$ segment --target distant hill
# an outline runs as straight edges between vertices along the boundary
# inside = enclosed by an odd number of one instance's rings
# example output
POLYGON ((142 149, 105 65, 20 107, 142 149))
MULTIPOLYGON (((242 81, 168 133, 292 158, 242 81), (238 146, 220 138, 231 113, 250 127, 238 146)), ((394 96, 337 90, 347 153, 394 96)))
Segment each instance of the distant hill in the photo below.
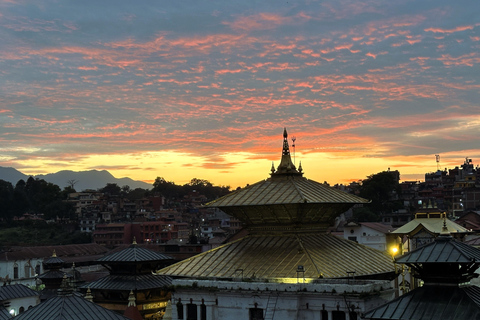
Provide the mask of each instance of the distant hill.
MULTIPOLYGON (((121 178, 115 178, 112 174, 105 170, 74 171, 64 170, 56 173, 52 173, 43 175, 37 175, 33 178, 38 178, 57 185, 62 189, 69 185, 68 181, 74 181, 76 182, 74 186, 77 191, 82 191, 88 189, 96 190, 105 187, 107 183, 115 183, 121 187, 127 185, 132 189, 138 188, 151 189, 153 185, 141 181, 137 181, 127 177, 121 178)), ((26 180, 30 177, 13 168, 7 167, 0 167, 0 179, 11 182, 14 186, 21 179, 26 180)))

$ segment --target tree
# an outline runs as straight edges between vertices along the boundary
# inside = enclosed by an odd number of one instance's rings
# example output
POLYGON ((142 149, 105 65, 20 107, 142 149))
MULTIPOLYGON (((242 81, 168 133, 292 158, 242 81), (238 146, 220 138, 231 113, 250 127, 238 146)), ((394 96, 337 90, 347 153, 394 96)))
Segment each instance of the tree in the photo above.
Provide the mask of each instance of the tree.
POLYGON ((403 206, 396 198, 401 192, 399 184, 399 175, 398 171, 386 171, 371 175, 361 183, 359 196, 371 200, 371 203, 367 205, 371 212, 378 214, 391 212, 397 210, 403 206))
POLYGON ((177 185, 173 182, 166 181, 163 177, 157 177, 154 182, 153 185, 153 192, 157 192, 161 194, 165 197, 168 198, 172 198, 174 199, 180 197, 181 191, 181 187, 177 185))
POLYGON ((100 192, 113 196, 122 194, 121 193, 121 187, 119 186, 115 183, 107 183, 105 187, 104 187, 99 190, 100 192))
POLYGON ((11 221, 14 215, 14 208, 13 204, 14 194, 14 190, 13 185, 9 182, 0 179, 0 220, 11 221))
POLYGON ((353 211, 353 220, 357 222, 376 222, 380 221, 380 215, 371 211, 369 208, 364 207, 360 207, 358 208, 354 208, 353 211))

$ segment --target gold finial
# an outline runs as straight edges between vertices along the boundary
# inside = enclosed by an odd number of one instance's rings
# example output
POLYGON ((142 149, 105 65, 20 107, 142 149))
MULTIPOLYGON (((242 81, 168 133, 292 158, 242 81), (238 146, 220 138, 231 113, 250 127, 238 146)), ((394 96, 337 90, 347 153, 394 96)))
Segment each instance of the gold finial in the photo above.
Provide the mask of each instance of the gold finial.
POLYGON ((93 297, 90 287, 88 287, 87 290, 86 294, 84 298, 88 301, 93 302, 93 297))
POLYGON ((274 162, 272 161, 271 173, 273 173, 271 174, 275 173, 274 162))
POLYGON ((57 257, 56 251, 54 248, 52 256, 53 258, 57 257))
POLYGON ((444 215, 443 227, 442 228, 441 235, 448 235, 450 234, 447 227, 446 220, 446 218, 447 220, 446 215, 444 215))
POLYGON ((303 170, 301 163, 301 160, 299 163, 299 167, 298 170, 301 174, 303 170))
POLYGON ((135 235, 133 238, 133 240, 132 244, 136 245, 137 244, 135 235))
POLYGON ((134 295, 133 290, 131 290, 128 298, 128 307, 132 306, 135 307, 136 307, 136 300, 134 295))

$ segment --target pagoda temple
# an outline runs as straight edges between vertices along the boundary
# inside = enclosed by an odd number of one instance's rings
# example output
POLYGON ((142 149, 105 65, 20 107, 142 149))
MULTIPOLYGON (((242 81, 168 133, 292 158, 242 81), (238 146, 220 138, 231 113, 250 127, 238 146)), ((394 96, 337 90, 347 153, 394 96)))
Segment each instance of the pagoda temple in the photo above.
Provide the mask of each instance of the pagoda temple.
POLYGON ((109 270, 109 275, 98 280, 84 285, 80 288, 84 291, 91 290, 92 301, 107 309, 123 313, 132 305, 132 298, 135 302, 135 306, 144 318, 153 320, 162 319, 164 313, 167 305, 170 300, 169 286, 171 285, 171 278, 167 276, 158 276, 151 273, 163 267, 172 261, 172 258, 163 254, 141 247, 135 242, 127 248, 117 252, 114 252, 98 260, 103 266, 109 270))
POLYGON ((480 250, 455 239, 449 234, 447 224, 444 223, 443 232, 431 242, 397 258, 396 263, 409 267, 415 277, 423 280, 423 285, 383 305, 368 311, 363 318, 372 320, 401 319, 423 320, 446 319, 453 320, 480 319, 480 287, 470 284, 470 280, 479 276, 475 272, 480 266, 480 250))
POLYGON ((360 311, 388 300, 392 292, 389 281, 395 277, 392 258, 385 253, 327 233, 327 229, 336 217, 353 206, 368 203, 365 199, 305 178, 301 164, 297 168, 291 159, 287 131, 284 129, 281 161, 277 168, 272 165, 269 178, 233 192, 206 205, 218 208, 243 222, 248 230, 247 236, 162 269, 157 273, 175 277, 174 284, 183 288, 175 291, 174 298, 173 319, 194 318, 199 314, 201 319, 272 319, 275 312, 275 319, 294 319, 305 313, 319 314, 322 318, 340 313, 354 319, 360 311), (361 280, 365 286, 361 288, 347 285, 361 280), (346 295, 341 298, 336 295, 337 291, 346 295), (246 293, 250 290, 257 290, 258 294, 246 293), (309 293, 298 295, 298 289, 309 293), (370 297, 373 291, 378 295, 374 298, 370 297), (329 293, 320 296, 319 292, 329 293))

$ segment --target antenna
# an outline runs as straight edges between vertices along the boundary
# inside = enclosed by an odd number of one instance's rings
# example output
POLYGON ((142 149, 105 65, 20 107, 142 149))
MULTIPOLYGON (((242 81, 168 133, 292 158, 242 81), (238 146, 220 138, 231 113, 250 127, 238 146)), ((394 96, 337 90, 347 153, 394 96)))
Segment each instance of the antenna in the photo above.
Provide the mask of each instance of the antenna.
POLYGON ((440 161, 440 155, 435 155, 436 160, 437 164, 437 171, 440 171, 440 163, 439 165, 440 161))
POLYGON ((295 145, 296 137, 294 136, 292 136, 291 141, 292 139, 292 144, 294 159, 294 166, 295 164, 295 145))

